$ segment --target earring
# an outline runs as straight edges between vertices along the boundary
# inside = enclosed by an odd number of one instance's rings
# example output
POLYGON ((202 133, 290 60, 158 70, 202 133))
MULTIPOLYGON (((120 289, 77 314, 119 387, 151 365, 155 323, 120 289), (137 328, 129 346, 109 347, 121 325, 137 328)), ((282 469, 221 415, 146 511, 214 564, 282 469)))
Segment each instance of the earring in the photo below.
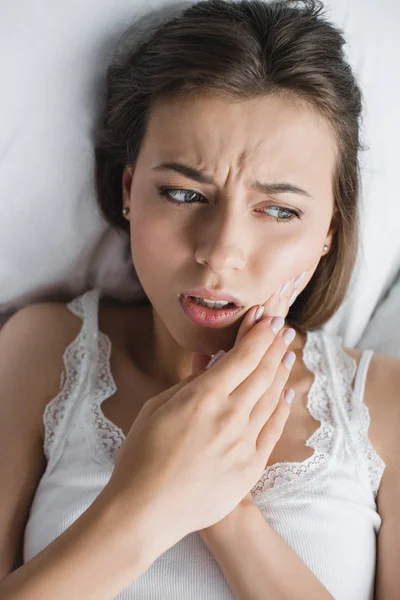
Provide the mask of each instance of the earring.
POLYGON ((124 216, 127 215, 128 211, 129 213, 129 209, 128 207, 124 207, 122 211, 122 213, 124 216))
POLYGON ((325 244, 323 248, 324 252, 327 252, 328 250, 328 246, 326 245, 325 244))

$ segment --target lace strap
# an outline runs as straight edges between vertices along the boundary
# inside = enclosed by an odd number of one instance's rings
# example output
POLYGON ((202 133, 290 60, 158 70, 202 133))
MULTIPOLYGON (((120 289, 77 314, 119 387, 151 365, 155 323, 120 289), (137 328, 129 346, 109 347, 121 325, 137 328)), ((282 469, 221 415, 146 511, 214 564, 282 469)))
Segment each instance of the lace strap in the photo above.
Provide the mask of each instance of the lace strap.
POLYGON ((354 398, 362 402, 363 401, 366 381, 367 374, 369 365, 374 353, 373 350, 363 350, 359 363, 356 377, 354 385, 354 398))
POLYGON ((96 323, 97 314, 95 310, 99 295, 99 290, 95 288, 75 298, 65 306, 82 319, 82 327, 77 336, 66 348, 63 355, 64 370, 61 377, 61 388, 58 394, 46 405, 43 416, 44 428, 44 452, 48 462, 46 473, 50 473, 58 461, 61 455, 68 427, 72 425, 74 418, 85 395, 86 387, 92 362, 91 358, 94 351, 93 344, 97 342, 96 333, 96 323))
POLYGON ((374 353, 373 350, 368 349, 363 351, 359 364, 352 401, 353 410, 351 420, 356 433, 356 440, 368 469, 368 473, 372 491, 375 499, 378 492, 381 479, 386 465, 373 446, 369 438, 370 415, 368 407, 364 401, 364 396, 366 380, 369 365, 374 353))
POLYGON ((342 338, 336 335, 324 339, 327 346, 327 352, 330 357, 332 384, 336 391, 335 396, 337 400, 333 404, 338 420, 345 433, 343 451, 347 450, 348 454, 356 457, 358 470, 362 478, 370 487, 375 499, 385 464, 373 447, 368 436, 368 432, 370 420, 369 411, 363 400, 367 371, 373 353, 370 349, 363 352, 358 365, 356 360, 344 351, 342 338))

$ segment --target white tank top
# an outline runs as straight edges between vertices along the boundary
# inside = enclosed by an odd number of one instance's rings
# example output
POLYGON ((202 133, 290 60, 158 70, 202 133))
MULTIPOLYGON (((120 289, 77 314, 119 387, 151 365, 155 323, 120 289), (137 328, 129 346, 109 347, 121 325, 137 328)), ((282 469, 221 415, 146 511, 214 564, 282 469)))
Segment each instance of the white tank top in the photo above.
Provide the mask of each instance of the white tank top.
MULTIPOLYGON (((284 462, 268 466, 252 490, 253 498, 265 518, 311 569, 336 600, 373 600, 376 552, 376 537, 382 523, 376 505, 376 497, 385 464, 373 448, 368 438, 369 412, 363 401, 366 374, 373 350, 364 350, 357 369, 357 362, 345 353, 339 336, 329 335, 320 329, 308 333, 303 351, 304 363, 315 376, 308 395, 308 411, 321 425, 305 443, 315 452, 303 462, 284 462), (354 392, 352 385, 355 374, 354 392)), ((117 390, 110 368, 111 341, 98 328, 98 305, 102 292, 95 288, 71 300, 66 306, 83 321, 78 337, 66 348, 64 355, 65 376, 61 380, 59 393, 46 406, 43 417, 45 428, 44 450, 48 463, 34 497, 24 535, 24 562, 28 561, 70 526, 91 504, 109 481, 118 450, 124 439, 123 431, 104 416, 100 404, 117 390)), ((218 564, 197 532, 192 532, 157 558, 148 570, 115 597, 119 600, 234 600, 234 596, 218 564)))

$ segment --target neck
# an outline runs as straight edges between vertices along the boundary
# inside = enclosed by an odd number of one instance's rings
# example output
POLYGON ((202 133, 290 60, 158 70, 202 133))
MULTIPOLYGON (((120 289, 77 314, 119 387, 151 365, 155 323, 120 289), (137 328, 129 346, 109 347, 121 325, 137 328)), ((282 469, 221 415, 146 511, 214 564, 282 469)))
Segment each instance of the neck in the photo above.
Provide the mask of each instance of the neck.
MULTIPOLYGON (((150 305, 135 307, 137 318, 132 323, 133 330, 127 326, 126 342, 129 355, 137 368, 153 382, 157 382, 166 389, 181 381, 192 373, 192 362, 196 353, 183 348, 176 342, 160 320, 154 313, 154 308, 150 305)), ((299 363, 307 335, 298 333, 288 349, 296 352, 297 360, 295 366, 299 363)), ((227 346, 226 352, 233 346, 234 341, 227 346)))

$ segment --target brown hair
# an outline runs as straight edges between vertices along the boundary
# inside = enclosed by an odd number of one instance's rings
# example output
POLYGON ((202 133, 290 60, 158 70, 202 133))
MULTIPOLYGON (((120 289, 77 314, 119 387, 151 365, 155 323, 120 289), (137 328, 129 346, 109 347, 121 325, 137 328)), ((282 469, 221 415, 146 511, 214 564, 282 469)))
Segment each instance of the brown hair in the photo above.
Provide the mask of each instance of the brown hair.
POLYGON ((351 69, 345 59, 343 49, 345 42, 342 30, 330 23, 323 14, 324 6, 319 0, 280 0, 269 2, 262 0, 206 0, 195 3, 161 24, 143 40, 130 45, 119 57, 115 56, 107 72, 107 86, 105 107, 97 133, 95 147, 97 196, 101 211, 111 226, 129 233, 129 223, 122 215, 122 171, 127 164, 134 166, 139 153, 151 107, 157 102, 207 91, 231 100, 243 100, 268 94, 283 94, 290 98, 305 101, 324 118, 331 128, 337 144, 337 156, 333 176, 333 188, 337 229, 329 252, 322 257, 312 278, 291 308, 286 320, 299 331, 311 330, 320 327, 333 316, 346 296, 357 257, 359 224, 359 209, 358 202, 360 177, 358 151, 363 149, 359 137, 359 120, 362 109, 362 95, 351 69))

